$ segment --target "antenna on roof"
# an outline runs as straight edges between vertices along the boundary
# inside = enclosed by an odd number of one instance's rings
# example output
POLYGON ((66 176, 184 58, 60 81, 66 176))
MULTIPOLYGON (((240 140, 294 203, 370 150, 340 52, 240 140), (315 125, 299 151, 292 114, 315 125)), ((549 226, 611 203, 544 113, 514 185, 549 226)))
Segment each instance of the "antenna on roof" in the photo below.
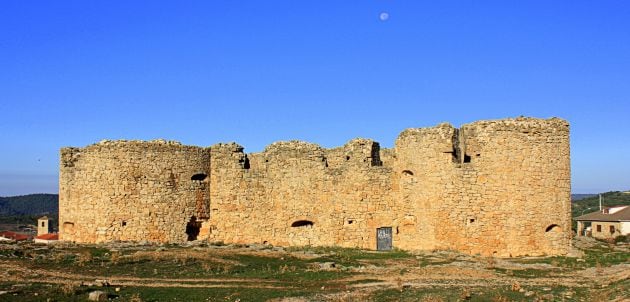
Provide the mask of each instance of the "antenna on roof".
POLYGON ((599 209, 601 213, 602 210, 602 196, 600 192, 599 197, 599 209))

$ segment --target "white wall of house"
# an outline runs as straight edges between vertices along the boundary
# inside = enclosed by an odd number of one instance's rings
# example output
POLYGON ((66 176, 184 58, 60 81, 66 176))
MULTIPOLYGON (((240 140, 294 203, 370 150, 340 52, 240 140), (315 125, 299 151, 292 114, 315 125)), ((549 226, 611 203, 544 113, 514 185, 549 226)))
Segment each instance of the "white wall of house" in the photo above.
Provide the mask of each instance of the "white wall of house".
POLYGON ((620 230, 622 235, 626 235, 630 234, 630 221, 626 221, 624 222, 620 222, 620 230))

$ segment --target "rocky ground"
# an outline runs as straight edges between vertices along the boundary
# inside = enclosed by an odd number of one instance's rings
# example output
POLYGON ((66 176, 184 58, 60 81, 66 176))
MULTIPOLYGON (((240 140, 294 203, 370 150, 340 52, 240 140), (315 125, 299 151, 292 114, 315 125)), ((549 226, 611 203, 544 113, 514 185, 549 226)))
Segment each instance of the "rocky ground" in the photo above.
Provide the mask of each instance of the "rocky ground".
POLYGON ((50 246, 27 244, 0 244, 0 301, 83 301, 88 299, 91 292, 93 298, 102 298, 120 301, 630 301, 630 251, 628 243, 609 243, 579 236, 574 242, 575 249, 570 257, 551 257, 502 259, 467 255, 449 251, 410 253, 402 251, 380 252, 335 248, 284 248, 258 245, 246 246, 209 245, 199 242, 183 246, 138 244, 79 245, 61 244, 50 246))

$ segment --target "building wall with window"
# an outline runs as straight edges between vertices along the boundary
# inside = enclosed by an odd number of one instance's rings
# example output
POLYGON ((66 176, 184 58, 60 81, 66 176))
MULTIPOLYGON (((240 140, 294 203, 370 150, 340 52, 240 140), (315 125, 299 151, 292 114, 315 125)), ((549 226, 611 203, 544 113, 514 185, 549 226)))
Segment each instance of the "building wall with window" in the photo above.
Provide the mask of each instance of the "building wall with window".
POLYGON ((593 221, 591 224, 591 236, 596 238, 605 239, 610 239, 614 238, 618 236, 628 234, 623 232, 625 229, 625 224, 622 230, 622 222, 613 222, 593 221))
POLYGON ((410 250, 454 249, 473 254, 495 255, 500 257, 567 253, 570 243, 570 175, 568 122, 560 119, 518 118, 475 122, 457 129, 446 123, 435 127, 407 129, 400 134, 393 149, 382 149, 378 143, 368 139, 355 139, 340 147, 328 149, 310 143, 295 141, 273 143, 260 153, 245 153, 243 147, 235 143, 219 144, 204 148, 163 141, 106 141, 83 148, 65 148, 61 149, 60 186, 60 239, 81 242, 131 241, 178 242, 189 240, 221 241, 225 243, 260 243, 286 246, 301 245, 339 246, 375 249, 379 240, 390 239, 392 247, 410 250), (392 238, 377 238, 377 228, 382 230, 392 238))

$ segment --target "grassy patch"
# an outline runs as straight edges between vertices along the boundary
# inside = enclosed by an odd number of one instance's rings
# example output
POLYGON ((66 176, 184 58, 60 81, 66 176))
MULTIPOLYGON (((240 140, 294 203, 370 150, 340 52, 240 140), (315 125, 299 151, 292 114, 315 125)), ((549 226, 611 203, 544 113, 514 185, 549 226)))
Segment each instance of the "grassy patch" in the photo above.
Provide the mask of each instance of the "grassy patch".
POLYGON ((266 301, 273 298, 302 296, 309 293, 302 289, 290 290, 284 290, 256 288, 158 288, 136 287, 125 288, 117 293, 120 301, 130 301, 133 297, 145 302, 160 301, 266 301))
POLYGON ((370 298, 370 301, 413 301, 430 302, 453 301, 464 301, 483 302, 492 301, 496 302, 521 301, 572 301, 574 298, 590 296, 587 290, 581 288, 573 289, 562 286, 550 287, 533 287, 524 289, 521 291, 513 289, 511 286, 500 286, 496 287, 462 287, 458 288, 448 287, 418 288, 396 289, 390 289, 375 291, 370 298))
POLYGON ((384 265, 387 260, 392 260, 413 259, 414 256, 407 252, 402 250, 380 251, 372 251, 353 248, 329 247, 293 247, 286 249, 290 252, 302 252, 319 256, 308 261, 313 262, 333 262, 346 267, 359 266, 365 264, 380 265, 384 265))
POLYGON ((0 296, 0 301, 23 301, 27 302, 34 301, 87 301, 88 293, 97 290, 106 292, 110 298, 119 301, 141 301, 145 302, 154 301, 263 301, 273 298, 299 296, 309 294, 305 289, 289 289, 283 290, 260 288, 246 288, 240 287, 220 288, 187 288, 175 287, 171 288, 165 287, 125 287, 117 292, 112 288, 67 286, 35 283, 29 284, 21 284, 1 283, 0 290, 10 292, 0 296))
POLYGON ((549 269, 512 269, 494 268, 495 271, 503 275, 524 278, 532 278, 547 277, 554 271, 549 269))
POLYGON ((536 264, 534 263, 544 263, 563 268, 572 269, 581 269, 591 267, 601 266, 605 267, 630 262, 630 253, 628 252, 617 251, 608 247, 595 247, 584 250, 584 256, 582 259, 560 256, 546 257, 542 258, 513 260, 520 263, 536 264))

